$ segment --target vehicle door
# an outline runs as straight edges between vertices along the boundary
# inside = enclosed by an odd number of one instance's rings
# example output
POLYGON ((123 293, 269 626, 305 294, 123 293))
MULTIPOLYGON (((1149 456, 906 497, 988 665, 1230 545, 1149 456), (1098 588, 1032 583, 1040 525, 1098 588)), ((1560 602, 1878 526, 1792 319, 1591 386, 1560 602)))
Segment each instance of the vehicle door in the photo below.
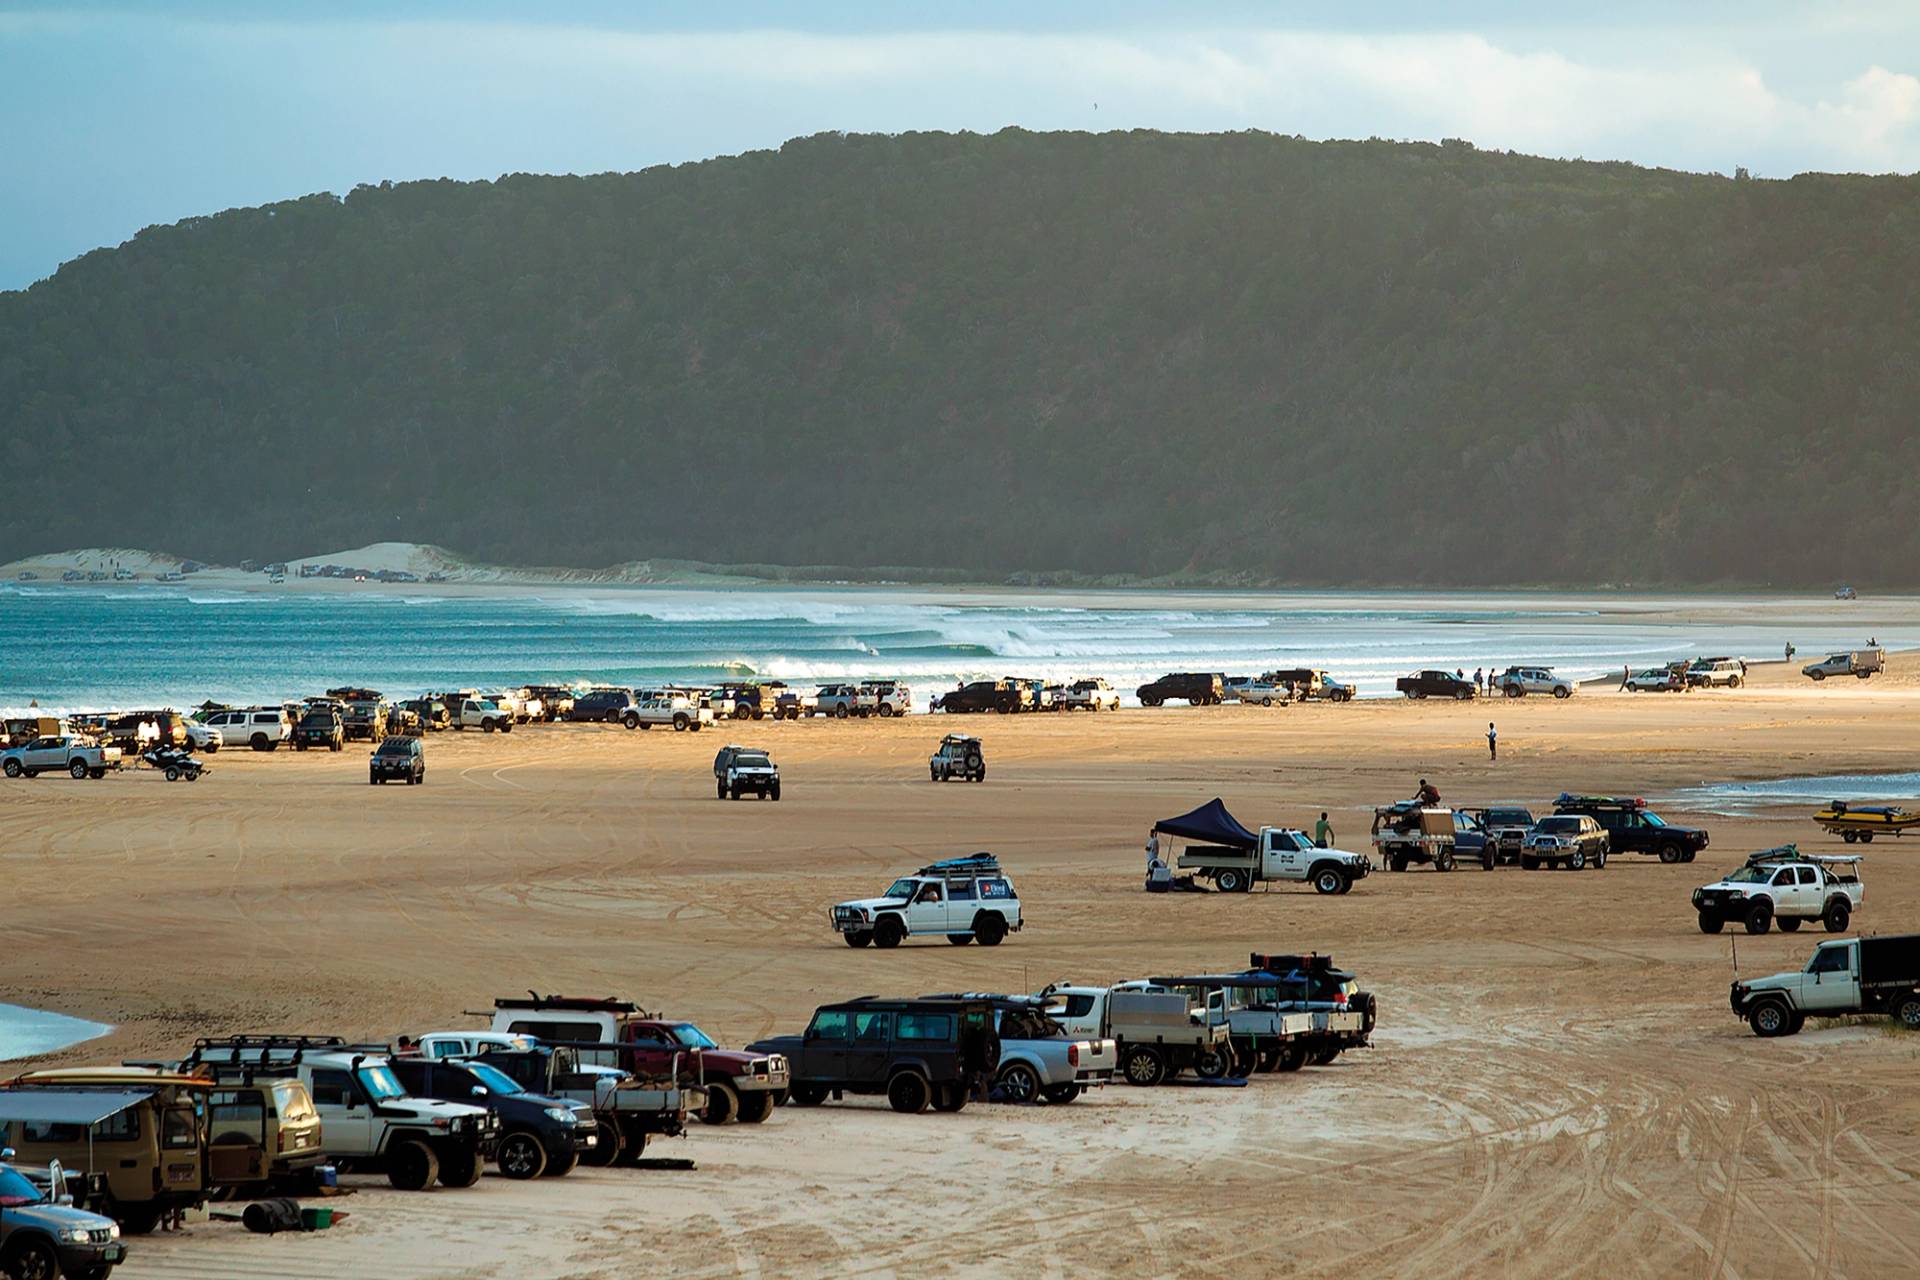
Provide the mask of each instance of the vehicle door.
POLYGON ((1795 910, 1810 917, 1818 915, 1823 905, 1822 896, 1823 890, 1820 870, 1816 867, 1803 865, 1794 868, 1796 875, 1796 887, 1795 910))
POLYGON ((227 1186, 264 1179, 267 1175, 267 1099, 265 1087, 249 1087, 213 1090, 208 1097, 209 1142, 208 1181, 213 1186, 227 1186))
POLYGON ((851 1083, 869 1085, 884 1084, 894 1055, 893 1048, 894 1014, 885 1010, 858 1010, 851 1015, 851 1034, 845 1056, 844 1078, 851 1083))
POLYGON ((1842 945, 1818 949, 1808 967, 1797 995, 1798 1006, 1807 1011, 1844 1011, 1857 1007, 1859 991, 1852 969, 1852 957, 1858 952, 1855 946, 1842 945))
POLYGON ((1773 901, 1775 914, 1798 916, 1805 914, 1802 908, 1804 899, 1799 889, 1795 867, 1787 866, 1777 869, 1769 883, 1769 891, 1773 901))
POLYGON ((22 759, 23 767, 35 770, 62 767, 66 764, 66 739, 41 737, 34 740, 24 748, 22 759))
POLYGON ((956 929, 966 929, 972 925, 981 892, 985 885, 983 881, 978 889, 974 878, 962 877, 948 882, 948 911, 949 927, 956 929))
POLYGON ((1065 993, 1055 997, 1058 1006, 1050 1009, 1050 1015, 1061 1025, 1068 1035, 1078 1038, 1103 1036, 1104 1000, 1092 993, 1065 993))
POLYGON ((345 1069, 317 1068, 312 1069, 309 1089, 321 1121, 322 1143, 329 1153, 345 1155, 372 1153, 375 1119, 368 1103, 360 1094, 345 1069))
POLYGON ((631 1052, 632 1063, 629 1069, 648 1074, 664 1074, 672 1069, 673 1057, 679 1046, 663 1028, 637 1026, 629 1029, 627 1039, 631 1052))
POLYGON ((1267 847, 1263 863, 1263 877, 1270 879, 1293 879, 1304 878, 1306 871, 1304 845, 1305 839, 1290 831, 1271 830, 1266 833, 1267 847))
POLYGON ((948 928, 948 908, 944 883, 938 880, 927 880, 919 883, 904 913, 910 933, 945 932, 948 928))
POLYGON ((803 1061, 795 1069, 794 1076, 816 1083, 838 1083, 847 1080, 849 1042, 852 1032, 852 1016, 847 1010, 818 1010, 803 1036, 803 1061))

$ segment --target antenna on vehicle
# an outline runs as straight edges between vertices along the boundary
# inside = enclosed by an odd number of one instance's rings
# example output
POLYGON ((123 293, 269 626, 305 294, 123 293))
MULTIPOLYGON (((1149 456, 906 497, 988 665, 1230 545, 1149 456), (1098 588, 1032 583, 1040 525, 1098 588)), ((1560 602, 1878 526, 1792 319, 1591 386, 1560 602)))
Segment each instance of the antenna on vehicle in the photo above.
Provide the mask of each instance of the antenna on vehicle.
POLYGON ((1729 934, 1729 938, 1732 957, 1733 977, 1737 982, 1738 976, 1737 936, 1729 934))

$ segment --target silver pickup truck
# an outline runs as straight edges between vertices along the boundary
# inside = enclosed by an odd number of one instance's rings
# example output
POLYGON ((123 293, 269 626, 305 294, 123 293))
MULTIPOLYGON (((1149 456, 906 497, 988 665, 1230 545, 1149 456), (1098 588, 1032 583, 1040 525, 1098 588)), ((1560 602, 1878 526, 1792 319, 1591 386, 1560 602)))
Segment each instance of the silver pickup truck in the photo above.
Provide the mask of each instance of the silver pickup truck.
POLYGON ((922 999, 993 1001, 1000 1051, 993 1084, 994 1101, 1018 1103, 1042 1101, 1058 1104, 1073 1102, 1084 1091, 1109 1084, 1118 1066, 1118 1045, 1113 1039, 1101 1037, 1081 1038, 1068 1032, 1048 1009, 1049 997, 983 993, 961 993, 927 996, 922 999))

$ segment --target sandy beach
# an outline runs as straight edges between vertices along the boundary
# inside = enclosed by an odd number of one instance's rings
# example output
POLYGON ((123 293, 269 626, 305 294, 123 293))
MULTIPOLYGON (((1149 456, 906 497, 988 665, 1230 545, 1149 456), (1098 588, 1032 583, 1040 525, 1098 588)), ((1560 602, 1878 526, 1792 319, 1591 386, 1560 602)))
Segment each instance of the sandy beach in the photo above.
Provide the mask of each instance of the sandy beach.
MULTIPOLYGON (((1735 819, 1666 810, 1710 827, 1714 844, 1691 866, 1620 857, 1598 873, 1375 873, 1348 895, 1150 896, 1140 893, 1141 839, 1150 823, 1219 794, 1244 822, 1308 826, 1325 807, 1344 846, 1364 848, 1369 810, 1431 776, 1451 803, 1546 802, 1566 787, 1653 796, 1720 780, 1909 770, 1920 717, 1920 659, 1901 655, 1886 678, 1815 686, 1774 666, 1741 691, 1637 696, 1591 690, 1569 701, 1135 710, 1114 715, 757 724, 692 735, 573 724, 431 737, 427 787, 368 789, 363 746, 338 755, 223 751, 198 785, 170 785, 143 769, 96 784, 55 778, 0 784, 0 879, 11 927, 0 997, 115 1025, 115 1032, 42 1063, 104 1062, 182 1052, 194 1035, 276 1029, 374 1038, 471 1025, 496 995, 525 991, 620 995, 697 1020, 730 1043, 801 1026, 816 1003, 867 993, 994 989, 1243 965, 1250 950, 1327 950, 1380 998, 1376 1047, 1294 1076, 1257 1076, 1246 1090, 1108 1088, 1068 1107, 975 1106, 958 1115, 896 1116, 878 1099, 781 1112, 761 1128, 703 1128, 657 1152, 697 1159, 696 1172, 580 1170, 561 1183, 485 1179, 472 1191, 405 1195, 362 1176, 339 1229, 303 1238, 255 1237, 220 1222, 135 1242, 128 1276, 709 1276, 834 1270, 866 1275, 1098 1274, 1883 1276, 1920 1270, 1920 1039, 1861 1024, 1760 1041, 1726 1007, 1733 948, 1745 975, 1799 966, 1822 934, 1704 937, 1686 895, 1767 844, 1840 851, 1795 807, 1735 819), (829 903, 874 892, 921 861, 993 849, 1017 876, 1029 927, 996 951, 912 942, 894 952, 848 950, 825 925, 829 903), (716 803, 708 766, 724 740, 769 746, 787 781, 782 803, 716 803), (948 727, 984 734, 992 772, 981 786, 929 784, 925 755, 948 727), (1486 761, 1487 719, 1500 724, 1501 761, 1486 761)), ((1860 932, 1912 929, 1920 878, 1898 841, 1871 846, 1860 932)))

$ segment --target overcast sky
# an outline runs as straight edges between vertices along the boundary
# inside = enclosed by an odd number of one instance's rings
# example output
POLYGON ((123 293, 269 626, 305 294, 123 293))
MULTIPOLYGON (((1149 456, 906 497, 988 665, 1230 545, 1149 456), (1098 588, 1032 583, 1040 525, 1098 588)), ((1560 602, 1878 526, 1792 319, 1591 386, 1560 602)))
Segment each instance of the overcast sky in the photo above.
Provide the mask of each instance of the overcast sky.
POLYGON ((1581 6, 1507 2, 1326 4, 1086 2, 880 5, 871 3, 511 4, 496 0, 292 3, 0 1, 0 289, 23 287, 88 249, 119 243, 147 224, 385 179, 624 170, 767 147, 815 131, 1074 129, 1266 130, 1322 137, 1466 138, 1483 147, 1773 177, 1808 171, 1920 171, 1920 0, 1801 3, 1618 0, 1581 6))

